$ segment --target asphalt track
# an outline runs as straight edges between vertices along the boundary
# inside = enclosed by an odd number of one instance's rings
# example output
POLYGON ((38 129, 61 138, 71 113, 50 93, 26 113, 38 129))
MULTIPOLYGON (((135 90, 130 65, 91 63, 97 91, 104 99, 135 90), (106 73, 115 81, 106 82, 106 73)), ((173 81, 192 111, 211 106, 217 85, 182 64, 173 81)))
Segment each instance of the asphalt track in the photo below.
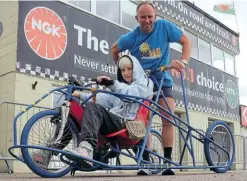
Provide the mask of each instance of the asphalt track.
POLYGON ((12 174, 10 175, 6 173, 0 173, 0 180, 3 181, 41 181, 39 180, 46 181, 64 181, 62 180, 71 181, 151 181, 149 180, 156 181, 211 181, 247 181, 247 171, 229 171, 229 172, 222 174, 216 174, 213 172, 179 172, 174 176, 163 176, 159 175, 145 176, 137 176, 135 172, 108 173, 83 173, 77 172, 74 177, 68 175, 61 178, 49 179, 51 178, 45 179, 40 177, 34 174, 12 174))

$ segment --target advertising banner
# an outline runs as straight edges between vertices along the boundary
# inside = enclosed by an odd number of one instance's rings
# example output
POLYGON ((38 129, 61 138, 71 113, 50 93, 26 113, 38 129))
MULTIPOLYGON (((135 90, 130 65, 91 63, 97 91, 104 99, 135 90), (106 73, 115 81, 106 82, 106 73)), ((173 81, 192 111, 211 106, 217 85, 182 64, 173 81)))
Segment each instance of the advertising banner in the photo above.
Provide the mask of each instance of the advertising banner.
MULTIPOLYGON (((59 2, 51 1, 52 2, 44 1, 31 2, 19 1, 18 50, 17 71, 27 74, 44 77, 55 80, 66 81, 69 76, 75 76, 80 80, 86 80, 89 78, 95 78, 99 75, 106 75, 116 79, 116 66, 112 59, 111 50, 111 46, 120 36, 128 31, 128 30, 102 19, 59 2)), ((185 73, 184 71, 186 89, 189 102, 189 108, 195 110, 236 120, 239 120, 239 104, 238 81, 236 78, 192 58, 185 73)), ((174 81, 174 85, 173 90, 177 106, 184 106, 180 79, 179 74, 175 71, 171 71, 174 81)), ((182 54, 172 49, 171 50, 171 59, 179 59, 182 54)))
POLYGON ((66 80, 70 74, 76 76, 80 79, 85 79, 94 77, 98 75, 107 75, 114 78, 116 74, 116 67, 111 57, 112 57, 110 50, 113 43, 118 39, 120 35, 126 33, 127 30, 116 25, 91 15, 59 2, 44 2, 40 1, 34 2, 28 2, 20 1, 19 20, 18 43, 18 61, 17 68, 22 72, 29 73, 33 75, 38 75, 49 78, 61 80, 66 80))
POLYGON ((247 106, 241 105, 240 107, 241 121, 241 125, 245 127, 247 127, 247 106))
MULTIPOLYGON (((187 97, 189 104, 188 106, 190 109, 215 115, 225 117, 232 119, 239 120, 239 98, 238 79, 219 70, 201 62, 192 58, 191 58, 188 65, 187 69, 183 73, 184 81, 186 89, 187 97)), ((184 107, 180 73, 172 69, 171 73, 174 81, 173 91, 176 102, 177 105, 184 107)), ((179 59, 182 55, 178 52, 172 49, 171 54, 171 59, 179 59)))

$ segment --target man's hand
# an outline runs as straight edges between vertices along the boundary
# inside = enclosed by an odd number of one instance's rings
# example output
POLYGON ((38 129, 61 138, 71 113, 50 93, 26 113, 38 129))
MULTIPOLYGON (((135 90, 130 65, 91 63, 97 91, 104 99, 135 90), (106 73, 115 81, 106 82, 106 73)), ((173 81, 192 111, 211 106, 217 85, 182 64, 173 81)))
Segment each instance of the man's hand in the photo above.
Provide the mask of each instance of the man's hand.
POLYGON ((171 63, 171 67, 178 71, 183 71, 181 70, 185 69, 185 66, 183 62, 178 60, 173 60, 171 63))

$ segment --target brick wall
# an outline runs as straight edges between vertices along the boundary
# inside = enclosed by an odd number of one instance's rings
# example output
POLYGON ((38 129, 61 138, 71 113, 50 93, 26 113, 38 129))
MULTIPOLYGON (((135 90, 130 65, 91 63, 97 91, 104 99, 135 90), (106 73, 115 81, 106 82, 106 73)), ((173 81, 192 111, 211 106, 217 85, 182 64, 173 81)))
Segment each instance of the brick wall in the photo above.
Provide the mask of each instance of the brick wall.
MULTIPOLYGON (((0 102, 7 101, 12 101, 16 98, 14 96, 15 94, 15 85, 16 75, 15 71, 17 54, 17 38, 18 16, 18 1, 14 1, 10 2, 6 1, 0 1, 0 20, 3 26, 3 30, 2 34, 0 38, 0 102)), ((12 139, 12 135, 11 130, 14 128, 12 123, 14 115, 14 111, 8 110, 7 104, 1 104, 0 107, 0 154, 8 155, 7 148, 8 150, 9 143, 12 139)), ((6 172, 7 170, 6 164, 2 161, 0 161, 0 172, 6 172)))

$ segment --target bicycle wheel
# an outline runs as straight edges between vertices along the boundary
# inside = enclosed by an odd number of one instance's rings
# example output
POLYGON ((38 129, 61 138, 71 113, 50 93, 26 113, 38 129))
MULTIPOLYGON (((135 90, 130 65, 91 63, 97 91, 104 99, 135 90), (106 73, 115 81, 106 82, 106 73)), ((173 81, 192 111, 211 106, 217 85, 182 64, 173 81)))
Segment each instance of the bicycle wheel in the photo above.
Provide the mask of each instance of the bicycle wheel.
MULTIPOLYGON (((163 156, 164 154, 162 139, 161 134, 156 130, 152 129, 150 130, 151 138, 151 143, 150 148, 151 150, 159 155, 163 156)), ((152 163, 157 164, 163 164, 163 160, 162 160, 156 156, 152 154, 149 155, 149 156, 152 163)), ((152 174, 156 174, 160 172, 162 170, 160 169, 151 169, 152 174)))
MULTIPOLYGON (((60 160, 60 154, 54 154, 50 151, 30 148, 22 148, 21 150, 24 161, 33 172, 42 177, 50 178, 54 178, 61 177, 65 175, 71 171, 72 167, 66 164, 60 160), (46 156, 45 160, 47 164, 46 167, 40 166, 40 164, 37 164, 37 161, 34 161, 36 155, 41 154, 46 156)), ((52 133, 54 134, 54 130, 52 130, 54 124, 59 124, 59 120, 54 122, 54 118, 56 119, 60 119, 60 114, 58 110, 48 110, 37 113, 27 122, 22 132, 21 139, 21 145, 28 145, 43 146, 48 147, 47 145, 50 140, 52 133)), ((63 135, 61 144, 57 145, 56 149, 63 149, 69 147, 73 149, 79 145, 79 134, 78 129, 72 120, 69 117, 65 131, 63 135)))
POLYGON ((235 145, 234 138, 230 129, 226 122, 222 121, 216 121, 211 125, 210 125, 205 135, 213 141, 207 140, 205 137, 204 142, 204 151, 207 162, 209 166, 226 166, 226 168, 211 168, 214 172, 219 173, 223 173, 227 172, 230 168, 232 164, 234 158, 235 152, 235 145), (228 159, 227 153, 221 149, 222 148, 226 149, 229 154, 230 158, 228 159), (214 143, 218 144, 221 148, 220 148, 214 144, 214 143))

